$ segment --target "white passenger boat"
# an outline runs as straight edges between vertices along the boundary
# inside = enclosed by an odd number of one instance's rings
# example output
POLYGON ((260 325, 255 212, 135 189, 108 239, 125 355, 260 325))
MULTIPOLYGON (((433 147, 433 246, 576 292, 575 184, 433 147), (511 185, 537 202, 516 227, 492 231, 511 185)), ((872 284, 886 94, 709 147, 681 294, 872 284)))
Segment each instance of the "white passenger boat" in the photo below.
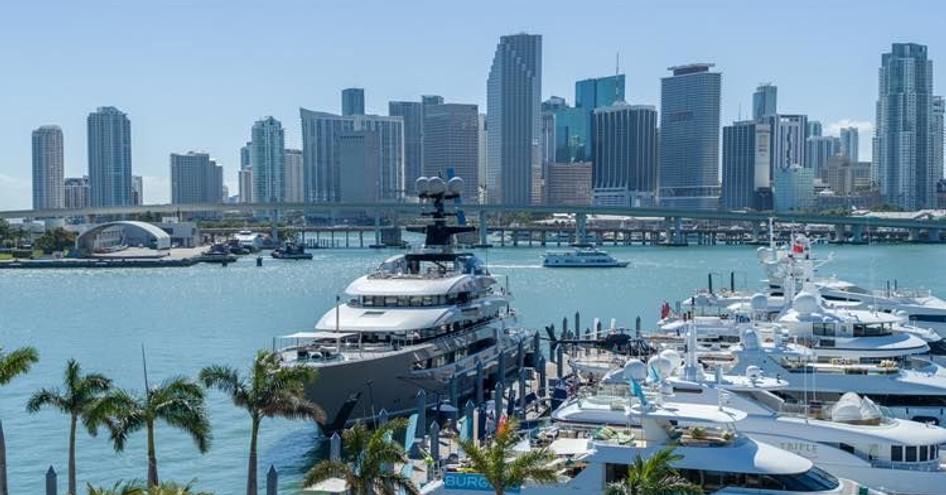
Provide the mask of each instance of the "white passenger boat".
POLYGON ((623 261, 615 259, 606 252, 593 248, 576 248, 568 251, 552 252, 546 253, 543 257, 543 266, 551 268, 594 268, 625 267, 629 265, 629 261, 623 261))

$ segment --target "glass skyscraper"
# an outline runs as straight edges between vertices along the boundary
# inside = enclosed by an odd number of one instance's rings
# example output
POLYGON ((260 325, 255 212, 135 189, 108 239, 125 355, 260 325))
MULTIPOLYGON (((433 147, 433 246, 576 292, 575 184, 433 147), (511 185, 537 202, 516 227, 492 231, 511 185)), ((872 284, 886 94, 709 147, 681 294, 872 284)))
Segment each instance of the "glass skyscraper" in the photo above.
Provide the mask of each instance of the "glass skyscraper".
POLYGON ((341 96, 342 98, 342 115, 348 116, 351 115, 365 115, 365 97, 363 88, 347 88, 342 90, 341 96))
POLYGON ((752 116, 753 120, 759 121, 769 116, 777 113, 777 86, 770 83, 765 83, 759 85, 753 95, 753 111, 752 116))
POLYGON ((189 152, 185 154, 172 153, 170 157, 171 179, 171 204, 218 203, 223 200, 223 179, 222 168, 213 161, 207 153, 189 152))
POLYGON ((488 202, 515 205, 527 205, 533 201, 533 180, 541 174, 541 152, 540 148, 541 130, 540 107, 541 101, 542 39, 541 35, 522 34, 502 36, 496 48, 487 82, 487 137, 488 155, 487 194, 488 202))
POLYGON ((250 157, 253 169, 252 175, 253 183, 253 197, 255 202, 266 203, 281 202, 285 200, 285 146, 284 131, 279 121, 270 116, 258 121, 253 125, 251 134, 250 157))
POLYGON ((722 206, 727 209, 763 209, 765 206, 759 192, 770 187, 770 150, 770 125, 756 121, 742 121, 723 128, 722 179, 722 206))
POLYGON ((448 177, 448 170, 453 169, 455 175, 463 179, 462 197, 464 202, 473 203, 478 202, 478 167, 479 157, 478 108, 475 104, 450 104, 429 105, 424 107, 423 138, 424 161, 422 175, 448 177))
POLYGON ((596 109, 594 113, 594 161, 592 167, 592 185, 595 204, 605 206, 654 206, 657 184, 657 111, 653 106, 632 105, 620 102, 613 105, 596 109))
POLYGON ((90 206, 125 206, 133 204, 130 122, 125 113, 113 107, 101 107, 87 117, 89 182, 90 186, 90 206))
POLYGON ((625 101, 625 74, 617 74, 612 76, 593 78, 577 81, 575 85, 575 107, 586 108, 590 110, 602 107, 608 107, 620 101, 625 101))
POLYGON ((34 209, 50 209, 63 208, 65 204, 64 191, 64 167, 63 134, 59 126, 49 125, 39 127, 32 132, 32 192, 34 209))
POLYGON ((932 142, 933 130, 932 116, 933 108, 933 72, 932 61, 927 57, 927 46, 913 43, 894 43, 890 52, 883 54, 879 76, 879 96, 877 104, 873 159, 874 163, 874 180, 878 183, 885 201, 910 210, 935 207, 935 184, 942 172, 934 167, 932 142))
POLYGON ((840 129, 841 152, 850 163, 857 163, 859 160, 859 136, 857 127, 848 127, 840 129))
POLYGON ((710 71, 714 64, 698 63, 670 68, 673 75, 662 79, 661 91, 659 197, 662 205, 669 208, 714 209, 719 207, 720 186, 718 177, 719 163, 721 73, 710 71))
POLYGON ((404 172, 406 184, 413 184, 414 180, 423 174, 423 154, 422 145, 423 123, 423 103, 419 101, 390 101, 389 106, 389 115, 403 118, 404 138, 404 172))

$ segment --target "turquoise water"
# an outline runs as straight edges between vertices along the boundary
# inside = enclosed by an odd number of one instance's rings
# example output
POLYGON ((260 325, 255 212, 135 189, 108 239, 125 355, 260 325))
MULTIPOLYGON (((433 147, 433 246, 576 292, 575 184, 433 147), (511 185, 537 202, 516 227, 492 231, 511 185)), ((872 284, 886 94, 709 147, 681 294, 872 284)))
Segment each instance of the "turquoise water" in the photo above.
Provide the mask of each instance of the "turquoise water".
MULTIPOLYGON (((260 269, 249 257, 227 267, 200 265, 188 268, 91 270, 8 270, 0 272, 0 344, 7 349, 30 344, 40 349, 41 361, 32 372, 0 390, 0 414, 6 435, 11 493, 43 493, 43 472, 52 464, 60 474, 61 490, 65 489, 68 418, 48 410, 32 416, 24 412, 25 401, 36 388, 59 385, 65 361, 74 356, 86 369, 106 373, 120 386, 142 389, 141 344, 147 351, 150 380, 155 381, 174 374, 194 375, 206 364, 221 363, 245 367, 257 349, 270 347, 273 336, 310 328, 348 283, 394 253, 363 250, 318 251, 313 261, 280 261, 267 258, 260 269)), ((607 249, 618 258, 633 260, 630 268, 601 270, 541 269, 539 248, 493 249, 481 254, 501 280, 507 276, 524 324, 542 326, 581 311, 584 323, 595 317, 629 326, 639 314, 647 327, 655 322, 660 302, 679 300, 706 283, 707 272, 714 272, 717 285, 728 284, 729 271, 736 270, 737 285, 756 287, 761 276, 752 247, 619 247, 607 249)), ((163 427, 156 435, 161 478, 185 481, 197 478, 199 486, 223 494, 239 493, 244 487, 250 418, 214 391, 209 400, 215 437, 210 452, 202 456, 184 434, 163 427)), ((926 287, 946 296, 946 248, 933 245, 819 247, 822 255, 833 250, 837 259, 821 270, 867 286, 881 287, 886 279, 897 278, 902 286, 926 287)), ((295 493, 299 479, 320 446, 313 426, 297 422, 266 420, 261 431, 261 474, 273 463, 281 473, 282 493, 295 493)), ((123 453, 114 453, 104 434, 94 439, 81 432, 77 446, 79 482, 105 483, 146 476, 144 434, 133 437, 123 453)))

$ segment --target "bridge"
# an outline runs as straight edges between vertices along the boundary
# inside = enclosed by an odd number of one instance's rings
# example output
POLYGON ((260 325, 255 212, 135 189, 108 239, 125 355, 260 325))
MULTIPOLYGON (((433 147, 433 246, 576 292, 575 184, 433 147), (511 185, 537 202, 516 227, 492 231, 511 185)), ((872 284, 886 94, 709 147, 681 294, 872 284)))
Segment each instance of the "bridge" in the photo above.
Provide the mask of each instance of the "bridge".
MULTIPOLYGON (((942 242, 946 222, 936 220, 850 216, 836 216, 796 213, 752 212, 720 210, 689 210, 662 208, 608 207, 601 206, 465 204, 461 207, 466 213, 477 215, 481 224, 486 224, 490 215, 509 213, 545 214, 563 213, 575 215, 576 230, 583 239, 587 228, 585 223, 588 215, 609 215, 666 219, 668 232, 676 243, 683 232, 681 224, 683 219, 727 222, 749 224, 755 238, 769 221, 779 224, 816 225, 832 225, 836 232, 843 234, 850 228, 852 241, 861 242, 867 229, 898 229, 908 232, 910 240, 920 240, 920 233, 926 233, 927 241, 942 242)), ((77 209, 45 209, 0 211, 0 218, 54 218, 85 217, 93 221, 97 216, 116 217, 150 213, 170 215, 211 212, 221 213, 298 212, 309 214, 337 214, 343 212, 365 212, 375 217, 375 224, 380 225, 381 216, 396 216, 402 214, 418 216, 425 206, 418 203, 395 202, 355 203, 324 203, 243 203, 227 204, 207 203, 96 207, 77 209)), ((481 243, 485 244, 486 230, 481 230, 481 243)))

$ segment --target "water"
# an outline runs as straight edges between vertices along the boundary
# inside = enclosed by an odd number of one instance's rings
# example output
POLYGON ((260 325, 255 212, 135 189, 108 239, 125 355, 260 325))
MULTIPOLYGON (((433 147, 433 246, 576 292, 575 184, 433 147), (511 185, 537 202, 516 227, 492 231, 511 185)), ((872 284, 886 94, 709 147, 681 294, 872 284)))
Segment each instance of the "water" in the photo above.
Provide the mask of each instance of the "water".
MULTIPOLYGON (((76 358, 85 369, 105 373, 123 387, 142 389, 141 344, 147 349, 149 373, 153 382, 175 374, 195 375, 204 366, 216 362, 246 368, 257 349, 271 347, 273 336, 310 328, 348 283, 394 253, 365 250, 317 251, 314 261, 280 261, 267 258, 260 269, 249 256, 227 267, 200 265, 188 268, 91 270, 9 270, 0 272, 0 345, 8 349, 29 344, 39 349, 41 361, 31 373, 0 389, 0 414, 6 435, 11 492, 16 493, 43 493, 43 473, 52 464, 60 474, 61 489, 65 489, 68 433, 68 418, 54 411, 26 414, 24 404, 34 389, 59 385, 66 360, 76 358)), ((606 326, 612 317, 629 327, 639 314, 646 328, 655 322, 661 301, 675 301, 706 285, 707 272, 714 272, 717 286, 728 285, 730 270, 736 270, 737 286, 757 287, 762 276, 752 247, 616 247, 607 249, 618 258, 633 260, 630 268, 595 270, 541 269, 539 248, 493 249, 481 254, 502 281, 507 277, 524 325, 543 326, 580 311, 586 325, 599 316, 606 326)), ((186 435, 161 426, 156 437, 160 476, 185 482, 196 478, 200 487, 222 494, 239 493, 245 485, 249 417, 220 394, 211 391, 209 408, 215 436, 209 453, 201 456, 186 435)), ((935 245, 819 247, 821 255, 834 250, 837 260, 820 270, 871 287, 879 287, 897 277, 901 286, 929 288, 946 296, 946 266, 943 247, 935 245)), ((261 432, 260 482, 271 463, 281 472, 282 493, 296 493, 301 476, 323 444, 317 441, 315 426, 298 422, 265 419, 261 432)), ((80 430, 77 448, 79 483, 110 484, 119 479, 146 478, 144 434, 135 434, 122 453, 115 453, 103 433, 94 439, 80 430)))

